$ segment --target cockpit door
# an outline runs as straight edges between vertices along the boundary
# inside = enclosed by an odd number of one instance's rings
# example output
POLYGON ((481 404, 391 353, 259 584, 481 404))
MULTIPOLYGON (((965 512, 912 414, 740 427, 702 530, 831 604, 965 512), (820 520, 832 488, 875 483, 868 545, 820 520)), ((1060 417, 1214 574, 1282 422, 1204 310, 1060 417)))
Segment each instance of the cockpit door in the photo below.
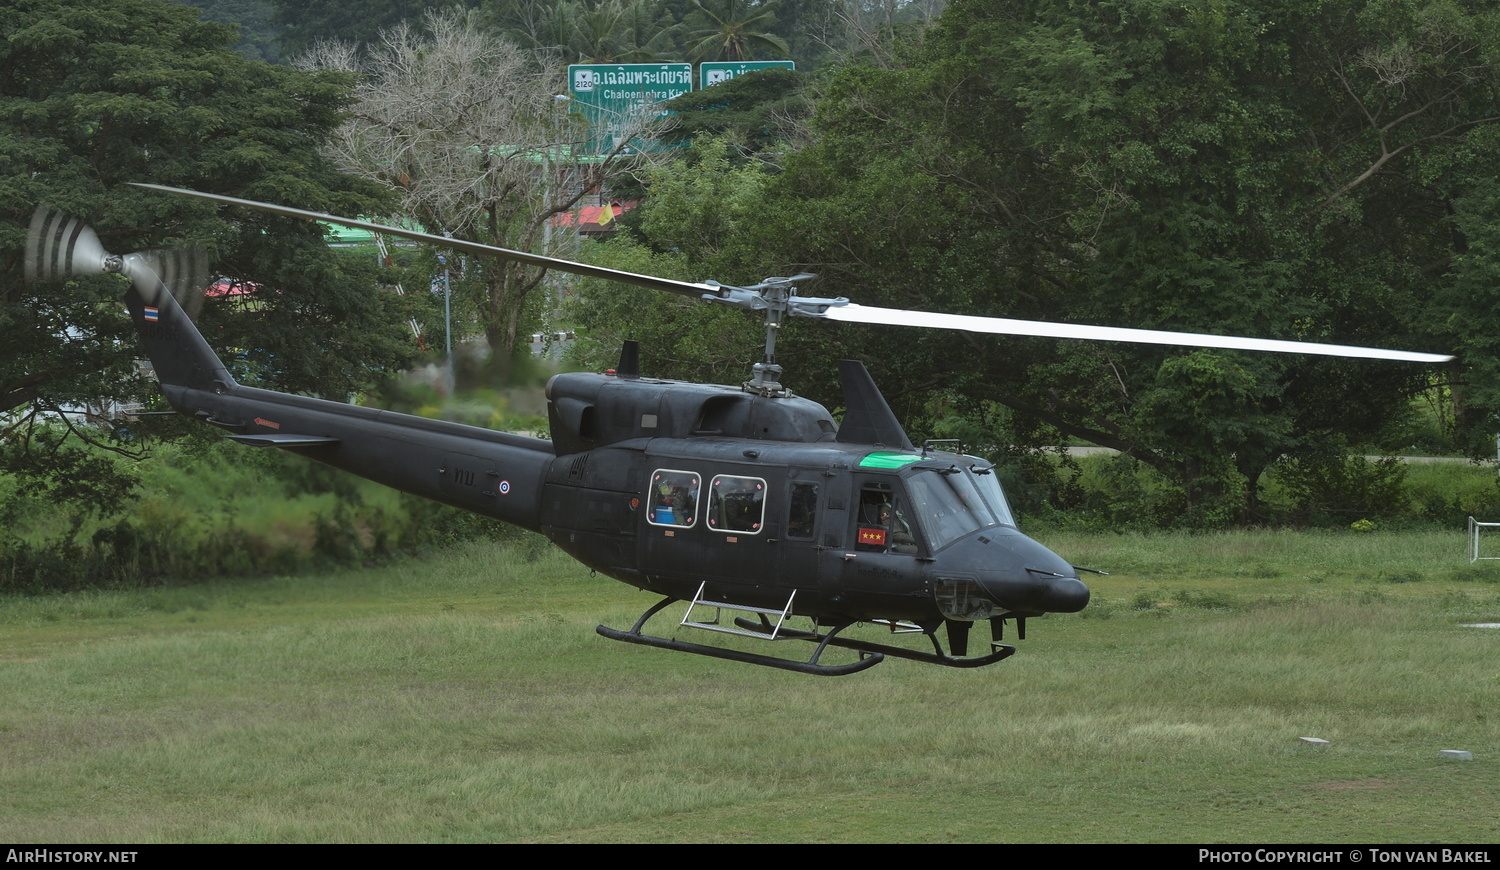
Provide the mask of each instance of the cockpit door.
POLYGON ((920 530, 911 516, 911 503, 898 477, 894 475, 855 475, 848 521, 848 536, 838 557, 843 561, 842 584, 845 593, 868 600, 880 600, 889 596, 892 606, 886 613, 900 612, 899 602, 910 598, 914 587, 919 587, 924 570, 925 548, 920 530))

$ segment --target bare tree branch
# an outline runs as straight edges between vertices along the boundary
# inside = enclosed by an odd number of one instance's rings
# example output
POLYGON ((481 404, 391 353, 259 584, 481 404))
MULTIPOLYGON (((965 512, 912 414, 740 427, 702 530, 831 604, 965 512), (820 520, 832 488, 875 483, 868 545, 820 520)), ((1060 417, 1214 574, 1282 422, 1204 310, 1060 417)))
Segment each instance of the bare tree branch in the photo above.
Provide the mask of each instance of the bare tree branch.
MULTIPOLYGON (((581 164, 576 153, 586 136, 567 111, 562 66, 552 54, 522 49, 482 29, 469 14, 452 12, 428 14, 429 38, 404 25, 384 34, 382 42, 361 59, 351 45, 323 43, 299 63, 304 66, 360 72, 352 114, 329 148, 340 169, 382 182, 400 195, 402 212, 423 222, 429 229, 467 240, 514 249, 534 250, 548 234, 543 231, 554 216, 574 208, 640 159, 640 138, 652 135, 659 123, 650 113, 608 153, 581 164), (579 180, 565 187, 565 177, 579 180)), ((484 286, 483 329, 496 354, 515 350, 529 297, 541 283, 543 270, 487 261, 478 265, 484 286)))

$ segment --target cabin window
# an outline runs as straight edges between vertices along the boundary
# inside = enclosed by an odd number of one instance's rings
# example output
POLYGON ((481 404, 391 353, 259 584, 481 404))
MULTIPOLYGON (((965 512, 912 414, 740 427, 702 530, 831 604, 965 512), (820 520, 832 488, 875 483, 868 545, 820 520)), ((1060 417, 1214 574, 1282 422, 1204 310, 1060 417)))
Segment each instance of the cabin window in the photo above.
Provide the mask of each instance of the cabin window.
POLYGON ((708 510, 708 523, 710 528, 716 531, 758 534, 763 526, 766 485, 764 479, 724 475, 717 475, 712 482, 708 510))
POLYGON ((868 484, 861 489, 856 544, 856 551, 914 554, 918 552, 915 536, 902 501, 887 484, 868 484))
POLYGON ((788 539, 813 539, 818 495, 818 485, 813 483, 794 483, 790 494, 786 532, 788 539))
POLYGON ((683 470, 661 469, 653 473, 648 502, 648 522, 654 525, 686 528, 694 525, 696 521, 700 486, 699 474, 683 470))

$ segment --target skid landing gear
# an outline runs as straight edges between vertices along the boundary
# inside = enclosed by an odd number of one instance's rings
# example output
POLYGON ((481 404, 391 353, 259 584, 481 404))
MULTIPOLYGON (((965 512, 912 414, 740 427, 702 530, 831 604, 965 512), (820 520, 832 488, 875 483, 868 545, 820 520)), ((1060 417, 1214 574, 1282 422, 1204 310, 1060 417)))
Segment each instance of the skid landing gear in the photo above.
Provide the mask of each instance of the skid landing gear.
MULTIPOLYGON (((933 644, 934 652, 929 653, 888 645, 833 636, 847 626, 847 623, 826 634, 781 628, 779 636, 821 643, 819 649, 831 645, 857 650, 863 655, 888 656, 956 668, 977 668, 1000 662, 1016 652, 1017 648, 1011 645, 994 643, 990 654, 972 657, 950 656, 945 653, 935 635, 930 632, 923 632, 933 644)), ((758 623, 750 619, 736 618, 735 623, 748 631, 763 633, 770 631, 770 626, 763 621, 758 623)))
POLYGON ((881 652, 866 650, 857 645, 839 641, 835 636, 851 623, 837 625, 829 633, 816 635, 806 632, 795 632, 780 626, 780 620, 774 627, 766 618, 767 614, 778 614, 784 619, 787 612, 718 603, 706 604, 701 600, 702 589, 690 606, 688 616, 694 607, 704 606, 754 612, 761 616, 761 624, 737 618, 736 623, 747 623, 755 627, 749 630, 732 628, 714 623, 690 622, 685 615, 683 625, 768 640, 791 638, 820 641, 809 660, 801 661, 682 641, 641 633, 645 623, 667 606, 682 599, 666 598, 646 610, 628 632, 602 625, 596 626, 597 633, 609 639, 814 675, 839 676, 860 672, 880 663, 884 657, 881 652), (859 660, 843 665, 820 665, 819 659, 830 644, 859 650, 859 660))

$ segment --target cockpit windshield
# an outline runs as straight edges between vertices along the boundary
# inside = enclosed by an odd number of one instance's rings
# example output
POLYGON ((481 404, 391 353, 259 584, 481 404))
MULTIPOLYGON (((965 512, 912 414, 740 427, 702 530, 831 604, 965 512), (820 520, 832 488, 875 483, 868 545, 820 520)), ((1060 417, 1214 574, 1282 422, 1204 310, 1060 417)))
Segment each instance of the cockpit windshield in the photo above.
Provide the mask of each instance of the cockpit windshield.
POLYGON ((1008 506, 993 472, 977 475, 968 469, 955 466, 948 469, 920 469, 911 474, 906 481, 914 504, 916 516, 934 551, 971 532, 996 525, 1015 525, 1008 506))
POLYGON ((974 481, 979 491, 1002 524, 1013 526, 1017 525, 1006 498, 998 480, 998 475, 992 466, 984 469, 973 469, 974 481))

